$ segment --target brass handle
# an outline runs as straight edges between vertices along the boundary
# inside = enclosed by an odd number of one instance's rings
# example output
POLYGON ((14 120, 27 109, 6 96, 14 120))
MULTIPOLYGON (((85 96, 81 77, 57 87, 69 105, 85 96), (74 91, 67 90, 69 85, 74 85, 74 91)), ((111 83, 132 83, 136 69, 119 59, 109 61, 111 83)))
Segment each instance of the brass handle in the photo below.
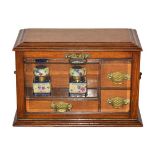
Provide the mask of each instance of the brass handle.
POLYGON ((130 101, 131 100, 120 97, 115 97, 113 98, 109 98, 107 99, 107 103, 113 106, 113 108, 118 109, 122 107, 124 105, 126 105, 130 103, 130 101))
POLYGON ((66 103, 62 101, 53 101, 51 105, 51 108, 56 112, 64 112, 71 111, 72 105, 73 104, 66 103))
POLYGON ((67 54, 65 57, 69 59, 69 62, 73 64, 77 64, 86 63, 87 62, 87 58, 91 57, 90 56, 90 54, 80 53, 76 53, 72 54, 67 54))
POLYGON ((109 80, 110 80, 115 84, 121 84, 125 81, 130 80, 130 75, 126 73, 118 72, 111 72, 113 73, 109 73, 107 76, 109 80))

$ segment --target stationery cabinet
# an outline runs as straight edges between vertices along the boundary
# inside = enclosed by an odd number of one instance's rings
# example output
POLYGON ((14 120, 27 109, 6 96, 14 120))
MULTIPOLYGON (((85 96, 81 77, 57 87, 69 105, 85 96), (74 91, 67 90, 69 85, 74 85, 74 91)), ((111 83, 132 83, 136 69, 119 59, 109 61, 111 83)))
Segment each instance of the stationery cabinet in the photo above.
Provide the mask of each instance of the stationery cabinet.
POLYGON ((142 126, 141 116, 140 116, 138 100, 139 95, 140 65, 140 56, 142 49, 137 34, 136 30, 132 29, 22 29, 19 33, 14 48, 16 60, 16 72, 17 94, 17 110, 14 122, 14 126, 142 126))

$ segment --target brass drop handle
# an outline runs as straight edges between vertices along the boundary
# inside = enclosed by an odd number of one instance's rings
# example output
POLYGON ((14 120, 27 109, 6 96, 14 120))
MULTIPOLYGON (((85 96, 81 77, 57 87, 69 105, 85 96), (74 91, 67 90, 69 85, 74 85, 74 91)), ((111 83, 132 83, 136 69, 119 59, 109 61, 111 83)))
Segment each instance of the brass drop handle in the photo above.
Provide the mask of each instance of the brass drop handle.
POLYGON ((121 84, 125 81, 130 80, 130 78, 131 78, 129 74, 120 72, 112 72, 108 74, 107 77, 107 78, 113 82, 115 84, 121 84))
POLYGON ((126 105, 130 103, 130 101, 131 100, 120 97, 112 97, 114 98, 109 98, 107 99, 107 103, 113 106, 113 108, 118 109, 122 107, 124 105, 126 105))
POLYGON ((61 101, 53 101, 51 105, 51 108, 56 112, 66 112, 71 111, 72 107, 72 104, 61 101))

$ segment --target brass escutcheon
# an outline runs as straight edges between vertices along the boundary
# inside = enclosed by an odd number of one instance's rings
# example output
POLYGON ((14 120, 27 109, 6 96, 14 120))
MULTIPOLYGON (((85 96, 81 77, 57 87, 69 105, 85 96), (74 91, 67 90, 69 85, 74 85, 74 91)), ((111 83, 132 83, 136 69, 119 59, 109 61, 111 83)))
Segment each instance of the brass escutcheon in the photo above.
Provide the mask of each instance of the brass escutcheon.
POLYGON ((87 58, 91 57, 90 56, 90 54, 78 53, 75 53, 71 54, 67 54, 65 57, 69 59, 69 62, 73 64, 77 64, 86 63, 87 62, 87 58))
POLYGON ((66 103, 62 101, 53 101, 51 105, 51 108, 56 112, 64 112, 71 111, 72 105, 73 104, 66 103))
POLYGON ((109 98, 107 99, 107 103, 113 106, 113 108, 118 109, 122 107, 124 105, 125 105, 129 104, 130 100, 128 99, 127 99, 120 97, 112 97, 114 98, 109 98))
POLYGON ((73 53, 75 54, 68 54, 67 53, 66 58, 77 59, 78 58, 82 59, 86 59, 91 56, 88 54, 80 53, 82 54, 78 53, 73 53))
POLYGON ((130 80, 130 75, 126 73, 118 72, 111 72, 113 73, 109 73, 107 76, 109 80, 110 80, 115 84, 121 84, 125 81, 130 80))

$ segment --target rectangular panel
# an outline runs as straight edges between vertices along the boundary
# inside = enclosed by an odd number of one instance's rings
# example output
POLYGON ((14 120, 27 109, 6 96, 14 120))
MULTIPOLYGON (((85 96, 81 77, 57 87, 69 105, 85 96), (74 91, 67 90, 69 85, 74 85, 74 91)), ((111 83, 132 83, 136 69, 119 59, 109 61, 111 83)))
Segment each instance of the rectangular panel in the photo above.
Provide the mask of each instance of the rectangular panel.
POLYGON ((101 93, 101 111, 104 112, 129 112, 130 108, 130 90, 102 90, 101 93))
POLYGON ((130 89, 131 82, 131 60, 125 59, 119 60, 113 59, 115 60, 103 60, 101 66, 101 87, 104 88, 122 88, 126 88, 130 89))

